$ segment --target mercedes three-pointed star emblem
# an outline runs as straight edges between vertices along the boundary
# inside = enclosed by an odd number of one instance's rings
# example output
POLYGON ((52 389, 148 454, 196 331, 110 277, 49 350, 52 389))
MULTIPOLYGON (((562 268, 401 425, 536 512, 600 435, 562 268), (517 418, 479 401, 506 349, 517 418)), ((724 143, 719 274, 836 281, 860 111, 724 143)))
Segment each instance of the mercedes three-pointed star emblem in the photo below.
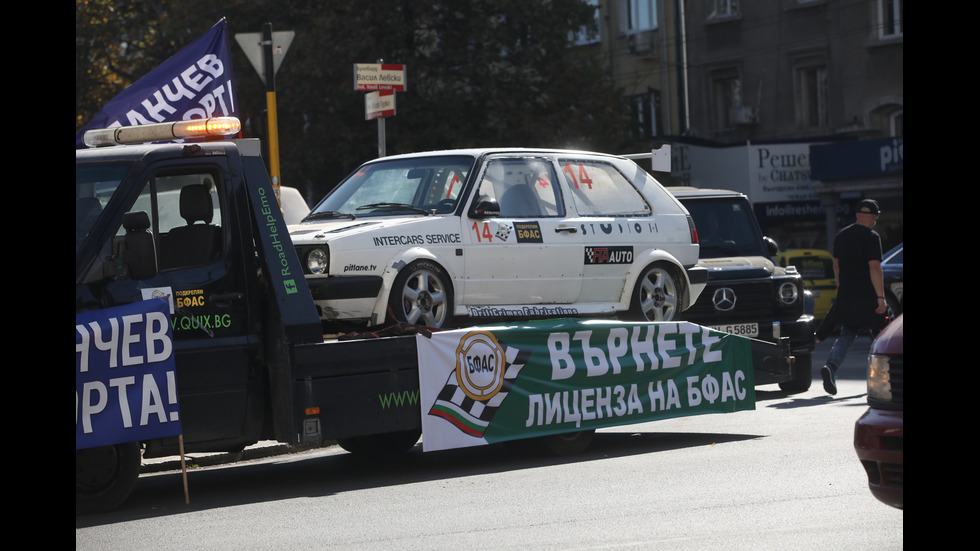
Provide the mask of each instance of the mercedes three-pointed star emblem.
POLYGON ((736 296, 734 290, 728 287, 724 287, 716 290, 713 295, 712 302, 716 310, 726 312, 730 311, 734 308, 736 301, 736 296))

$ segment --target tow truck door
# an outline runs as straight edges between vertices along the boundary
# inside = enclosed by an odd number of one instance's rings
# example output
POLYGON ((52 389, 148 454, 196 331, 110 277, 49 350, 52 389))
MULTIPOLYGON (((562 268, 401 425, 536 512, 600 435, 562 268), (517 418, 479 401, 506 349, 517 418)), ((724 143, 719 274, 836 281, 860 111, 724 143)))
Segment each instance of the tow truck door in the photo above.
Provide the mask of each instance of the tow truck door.
MULTIPOLYGON (((247 219, 241 220, 243 199, 235 200, 227 157, 212 156, 151 164, 142 174, 125 211, 145 211, 149 214, 159 267, 157 275, 141 281, 126 277, 95 284, 102 287, 90 291, 101 298, 101 307, 107 307, 139 301, 152 296, 170 296, 176 356, 177 380, 185 442, 232 440, 240 438, 248 430, 249 400, 259 400, 255 381, 263 374, 255 358, 258 350, 257 321, 249 306, 250 289, 255 285, 254 270, 248 270, 243 243, 252 243, 241 231, 251 227, 247 219)), ((120 240, 126 229, 119 227, 112 241, 120 240)))

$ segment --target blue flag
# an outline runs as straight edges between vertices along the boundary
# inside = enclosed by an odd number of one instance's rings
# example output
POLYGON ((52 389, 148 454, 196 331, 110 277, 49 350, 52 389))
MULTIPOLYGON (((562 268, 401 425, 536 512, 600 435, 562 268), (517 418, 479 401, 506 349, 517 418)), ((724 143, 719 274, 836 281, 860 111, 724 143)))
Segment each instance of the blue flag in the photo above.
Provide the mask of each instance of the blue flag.
POLYGON ((182 434, 169 301, 165 299, 155 298, 121 306, 76 314, 76 449, 88 448, 182 434))
POLYGON ((206 118, 216 116, 238 116, 231 52, 226 19, 222 18, 214 27, 107 103, 88 125, 76 134, 76 149, 85 148, 81 138, 86 130, 92 129, 206 118))

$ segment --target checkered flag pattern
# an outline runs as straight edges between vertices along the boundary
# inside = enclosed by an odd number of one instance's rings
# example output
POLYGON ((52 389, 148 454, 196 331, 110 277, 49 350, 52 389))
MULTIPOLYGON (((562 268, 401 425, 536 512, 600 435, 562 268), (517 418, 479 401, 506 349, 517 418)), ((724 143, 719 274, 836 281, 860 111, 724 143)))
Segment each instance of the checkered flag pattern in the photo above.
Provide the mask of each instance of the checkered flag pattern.
POLYGON ((505 345, 505 358, 504 377, 500 391, 485 401, 476 400, 468 396, 458 385, 455 371, 451 373, 445 385, 439 393, 428 414, 446 419, 464 433, 481 439, 496 412, 509 393, 520 371, 524 366, 530 354, 530 350, 524 351, 505 345))

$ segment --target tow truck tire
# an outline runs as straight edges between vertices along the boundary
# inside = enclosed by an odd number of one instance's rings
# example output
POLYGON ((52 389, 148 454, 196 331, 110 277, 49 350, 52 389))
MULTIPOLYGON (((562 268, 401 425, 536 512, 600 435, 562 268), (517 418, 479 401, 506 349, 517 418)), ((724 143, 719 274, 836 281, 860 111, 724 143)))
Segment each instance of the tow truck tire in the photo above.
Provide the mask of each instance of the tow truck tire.
POLYGON ((591 443, 595 434, 594 428, 589 430, 541 437, 537 440, 541 448, 545 453, 556 456, 564 456, 575 455, 584 452, 591 443))
POLYGON ((635 321, 672 321, 677 317, 681 310, 683 302, 683 290, 678 278, 670 267, 665 263, 653 263, 645 269, 635 284, 631 297, 630 308, 628 314, 628 320, 635 321))
POLYGON ((134 488, 140 472, 141 454, 139 443, 135 442, 95 448, 76 450, 76 515, 106 512, 119 506, 130 494, 134 488))
POLYGON ((440 329, 451 327, 453 315, 453 289, 446 272, 436 263, 426 260, 417 260, 400 271, 394 281, 389 302, 389 306, 393 316, 398 321, 440 329))
POLYGON ((421 431, 416 429, 404 431, 337 439, 338 446, 351 453, 379 457, 403 453, 415 446, 421 435, 421 431))
POLYGON ((799 393, 807 391, 810 387, 812 382, 812 353, 795 355, 795 372, 792 380, 779 383, 779 386, 782 391, 789 393, 799 393))

